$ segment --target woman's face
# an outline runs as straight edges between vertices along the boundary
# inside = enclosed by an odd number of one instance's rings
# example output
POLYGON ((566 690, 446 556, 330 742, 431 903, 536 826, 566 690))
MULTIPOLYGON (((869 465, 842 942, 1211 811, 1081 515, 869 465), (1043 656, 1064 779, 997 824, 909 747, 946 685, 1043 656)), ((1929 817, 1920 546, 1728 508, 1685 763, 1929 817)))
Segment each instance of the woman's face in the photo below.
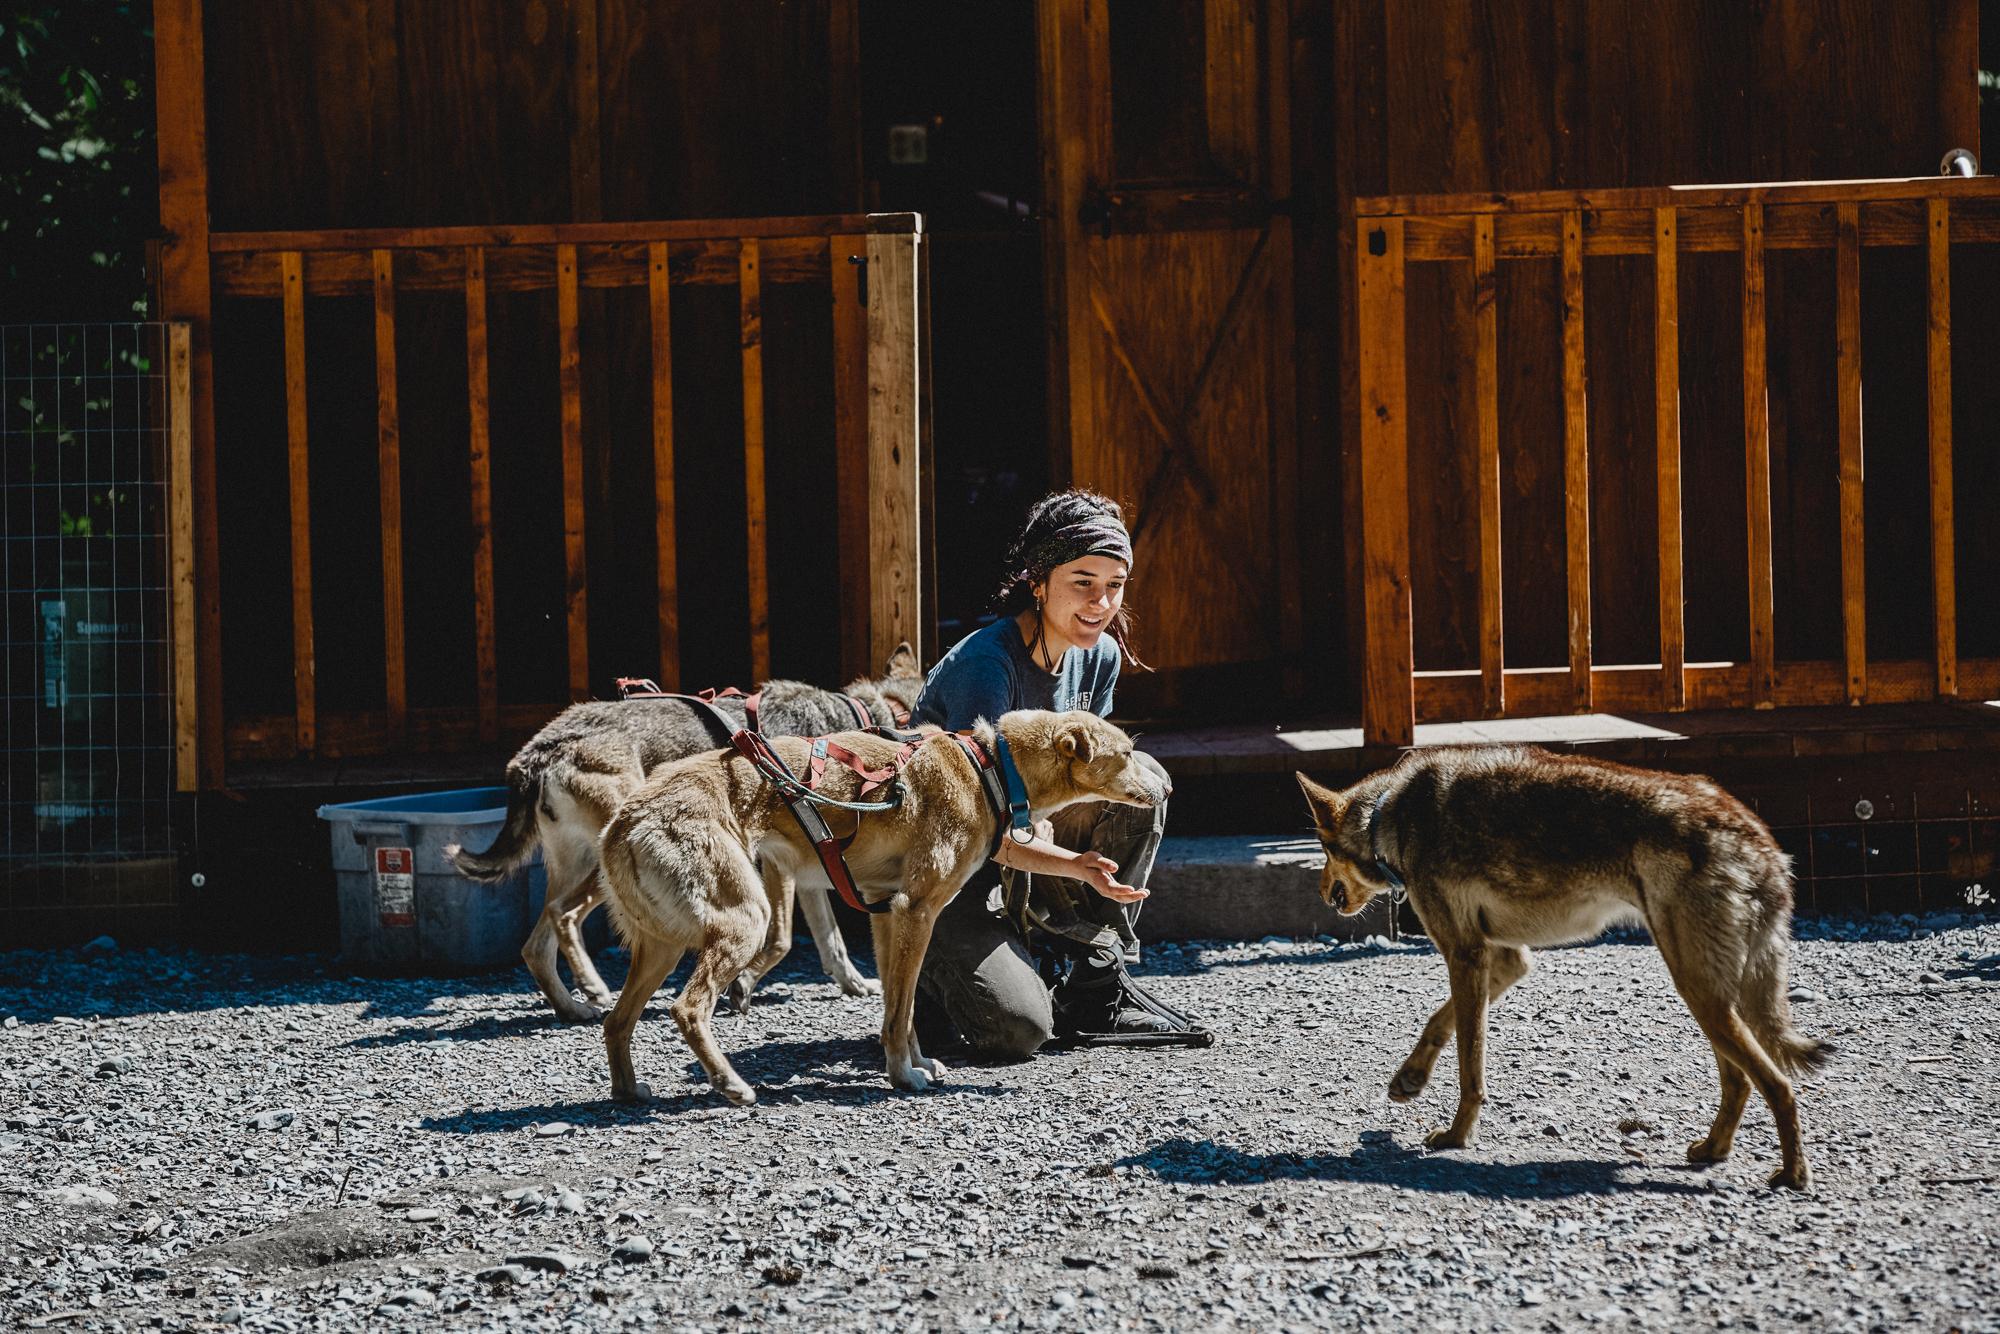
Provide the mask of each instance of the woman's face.
POLYGON ((1091 555, 1053 568, 1044 584, 1033 590, 1042 605, 1043 630, 1052 647, 1091 649, 1107 630, 1121 606, 1129 572, 1125 564, 1109 556, 1091 555))

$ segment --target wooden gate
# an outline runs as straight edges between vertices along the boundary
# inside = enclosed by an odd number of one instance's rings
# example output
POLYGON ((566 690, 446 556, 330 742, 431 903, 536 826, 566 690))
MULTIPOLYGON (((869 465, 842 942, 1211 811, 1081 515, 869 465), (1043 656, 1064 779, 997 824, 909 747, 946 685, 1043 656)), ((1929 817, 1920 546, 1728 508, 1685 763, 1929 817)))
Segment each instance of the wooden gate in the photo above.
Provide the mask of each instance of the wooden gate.
MULTIPOLYGON (((1416 722, 1608 709, 1665 709, 1885 702, 2000 693, 2000 658, 1961 658, 1955 551, 1950 290, 1952 246, 2000 241, 2000 180, 1981 177, 1361 199, 1356 202, 1366 623, 1365 733, 1370 743, 1408 745, 1416 722), (1779 249, 1829 251, 1835 281, 1842 660, 1779 662, 1775 652, 1765 255, 1779 249), (1659 663, 1600 665, 1592 656, 1588 388, 1584 333, 1584 258, 1603 255, 1650 256, 1654 269, 1659 663), (1406 375, 1405 265, 1469 260, 1477 321, 1473 343, 1478 504, 1479 669, 1471 671, 1417 671, 1412 640, 1408 403, 1415 392, 1406 375), (1861 249, 1876 246, 1925 247, 1931 646, 1927 660, 1870 661, 1867 651, 1863 506, 1861 249), (1500 438, 1496 264, 1504 260, 1560 258, 1568 666, 1552 669, 1507 667, 1500 571, 1501 482, 1507 465, 1500 438), (1749 662, 1689 663, 1684 637, 1678 256, 1703 250, 1740 253, 1744 467, 1748 544, 1741 557, 1748 588, 1749 662)), ((1990 600, 1965 602, 1980 617, 1992 616, 1990 600)))
POLYGON ((1159 679, 1132 678, 1119 697, 1128 710, 1171 709, 1205 669, 1297 662, 1300 639, 1293 348, 1287 6, 1277 0, 1177 0, 1170 4, 1040 0, 1040 25, 1052 422, 1057 477, 1126 502, 1137 550, 1133 601, 1144 619, 1138 650, 1162 670, 1159 679))

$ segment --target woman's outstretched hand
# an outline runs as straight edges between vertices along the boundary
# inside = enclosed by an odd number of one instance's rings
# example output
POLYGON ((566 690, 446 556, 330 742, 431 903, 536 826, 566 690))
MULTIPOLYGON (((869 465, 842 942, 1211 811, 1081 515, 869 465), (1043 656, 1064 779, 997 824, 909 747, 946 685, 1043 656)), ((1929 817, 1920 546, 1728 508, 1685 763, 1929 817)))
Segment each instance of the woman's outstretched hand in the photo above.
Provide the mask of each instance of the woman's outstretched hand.
POLYGON ((1082 880, 1100 895, 1117 902, 1134 902, 1149 897, 1149 891, 1121 883, 1115 877, 1118 867, 1117 863, 1094 851, 1084 851, 1074 854, 1075 878, 1082 880))

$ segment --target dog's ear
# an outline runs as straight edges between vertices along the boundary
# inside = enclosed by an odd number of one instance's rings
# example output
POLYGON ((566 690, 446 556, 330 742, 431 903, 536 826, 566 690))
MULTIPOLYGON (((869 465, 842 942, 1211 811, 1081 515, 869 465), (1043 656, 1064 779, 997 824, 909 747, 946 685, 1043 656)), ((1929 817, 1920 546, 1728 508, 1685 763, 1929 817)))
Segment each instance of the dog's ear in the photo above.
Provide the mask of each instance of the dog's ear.
POLYGON ((1067 759, 1086 764, 1090 763, 1096 756, 1096 740, 1089 725, 1079 724, 1064 729, 1057 740, 1058 748, 1067 759))
POLYGON ((884 676, 891 678, 916 678, 922 675, 917 657, 914 650, 908 641, 902 641, 890 655, 885 666, 884 676))
POLYGON ((1346 805, 1345 798, 1339 793, 1317 783, 1301 772, 1294 772, 1302 790, 1316 825, 1323 831, 1330 834, 1337 830, 1346 805))

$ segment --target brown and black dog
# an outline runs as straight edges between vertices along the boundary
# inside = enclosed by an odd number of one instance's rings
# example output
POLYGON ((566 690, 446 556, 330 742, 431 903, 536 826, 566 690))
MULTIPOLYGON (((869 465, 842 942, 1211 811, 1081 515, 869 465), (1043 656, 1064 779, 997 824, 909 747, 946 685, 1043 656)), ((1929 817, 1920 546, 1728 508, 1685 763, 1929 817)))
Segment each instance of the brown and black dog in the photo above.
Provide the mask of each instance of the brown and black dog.
MULTIPOLYGON (((629 1040, 645 1005, 688 950, 697 951, 696 963, 670 1013, 717 1090, 737 1105, 755 1102, 755 1090, 738 1075, 716 1044, 710 1022, 717 998, 741 973, 759 977, 780 957, 769 942, 771 921, 789 916, 795 882, 825 882, 825 873, 776 786, 735 751, 713 751, 664 767, 616 811, 603 835, 600 859, 614 925, 631 949, 631 968, 604 1030, 615 1098, 632 1101, 650 1093, 635 1077, 629 1040)), ((990 807, 973 761, 950 735, 927 736, 902 769, 900 803, 890 810, 859 815, 828 809, 825 816, 837 835, 860 824, 845 858, 862 896, 891 902, 890 910, 872 915, 877 972, 883 987, 882 1039, 890 1082, 906 1091, 922 1091, 944 1071, 921 1052, 911 1026, 916 983, 937 915, 991 853, 999 817, 990 807)), ((1165 800, 1169 790, 1159 766, 1137 756, 1123 731, 1089 712, 1016 711, 998 720, 1036 819, 1086 799, 1149 807, 1165 800)), ((890 764, 897 743, 869 734, 847 732, 836 739, 872 769, 890 764)), ((837 799, 853 799, 862 782, 850 769, 830 768, 820 790, 837 799)), ((770 745, 794 773, 805 771, 809 742, 777 737, 770 745)), ((971 734, 988 755, 994 754, 994 727, 981 722, 971 734)))
POLYGON ((1706 778, 1650 771, 1530 747, 1498 746, 1410 751, 1397 765, 1336 793, 1298 774, 1327 857, 1320 888, 1325 902, 1348 915, 1378 895, 1406 886, 1409 901, 1448 968, 1452 998, 1435 1012, 1389 1087, 1392 1101, 1408 1101, 1423 1092, 1443 1045, 1457 1034, 1461 1094, 1453 1122, 1428 1136, 1429 1148, 1459 1148, 1471 1143, 1484 1096, 1484 1041, 1487 1006, 1529 971, 1529 948, 1585 940, 1620 922, 1643 922, 1662 953, 1674 983, 1714 1050, 1722 1101, 1708 1134, 1687 1150, 1691 1162, 1727 1159, 1752 1084, 1774 1113, 1783 1159, 1770 1184, 1805 1189, 1810 1179, 1789 1075, 1820 1067, 1831 1048, 1794 1030, 1789 1010, 1787 973, 1793 891, 1789 860, 1754 813, 1706 778))

